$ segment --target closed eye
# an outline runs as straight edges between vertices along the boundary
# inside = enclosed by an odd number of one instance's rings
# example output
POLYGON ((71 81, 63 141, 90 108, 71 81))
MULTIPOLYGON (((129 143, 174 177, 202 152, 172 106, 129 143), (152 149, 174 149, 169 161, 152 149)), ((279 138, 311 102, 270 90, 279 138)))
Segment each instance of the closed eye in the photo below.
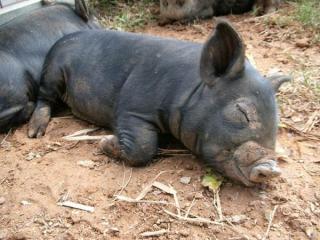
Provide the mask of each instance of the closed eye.
POLYGON ((246 112, 245 108, 242 107, 241 104, 237 103, 236 106, 239 111, 244 115, 246 120, 247 120, 247 123, 251 122, 250 121, 247 111, 246 112))
POLYGON ((249 119, 245 111, 238 106, 236 105, 231 105, 226 108, 223 113, 224 119, 228 125, 229 125, 236 128, 243 128, 248 126, 249 124, 249 119))
POLYGON ((228 125, 233 127, 234 128, 238 128, 240 129, 248 127, 252 128, 256 128, 258 127, 257 122, 257 111, 255 105, 251 102, 244 98, 239 98, 239 99, 235 101, 230 103, 224 108, 223 113, 224 120, 228 125))

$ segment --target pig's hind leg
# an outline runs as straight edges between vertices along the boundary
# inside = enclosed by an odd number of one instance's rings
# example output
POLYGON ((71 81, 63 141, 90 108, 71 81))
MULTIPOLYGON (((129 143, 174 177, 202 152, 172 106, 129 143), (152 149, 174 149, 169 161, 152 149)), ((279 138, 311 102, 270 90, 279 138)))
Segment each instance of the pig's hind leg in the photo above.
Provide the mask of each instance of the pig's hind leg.
POLYGON ((33 138, 38 138, 44 135, 49 122, 51 117, 51 109, 50 104, 44 101, 38 101, 35 109, 30 120, 29 125, 28 133, 28 137, 33 138))
POLYGON ((118 159, 124 160, 127 163, 132 166, 143 166, 150 162, 155 155, 157 151, 158 147, 158 132, 156 128, 150 123, 140 119, 134 118, 128 118, 122 123, 124 124, 119 124, 116 131, 116 135, 112 135, 108 136, 101 140, 100 145, 101 150, 107 154, 118 159))
POLYGON ((62 72, 61 68, 52 63, 45 63, 40 84, 40 88, 36 106, 29 123, 28 134, 29 138, 38 138, 44 135, 47 127, 49 123, 51 116, 51 109, 55 103, 59 101, 62 95, 65 91, 65 83, 63 71, 62 72))

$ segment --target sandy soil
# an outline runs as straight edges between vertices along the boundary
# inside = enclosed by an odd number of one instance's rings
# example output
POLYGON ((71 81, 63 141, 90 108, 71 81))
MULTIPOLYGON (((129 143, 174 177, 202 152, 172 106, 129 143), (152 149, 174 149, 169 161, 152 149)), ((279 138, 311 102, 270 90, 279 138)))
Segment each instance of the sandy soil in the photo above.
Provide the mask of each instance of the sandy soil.
MULTIPOLYGON (((96 141, 74 142, 63 141, 62 137, 79 130, 93 126, 70 116, 69 118, 54 118, 50 123, 45 137, 35 140, 26 138, 27 125, 20 127, 7 136, 1 134, 0 163, 0 239, 142 239, 141 233, 152 231, 167 231, 163 235, 148 239, 264 239, 273 212, 274 213, 267 239, 320 239, 320 164, 319 160, 320 150, 319 139, 285 128, 280 129, 277 149, 280 155, 279 159, 283 172, 282 176, 270 182, 254 188, 247 188, 225 179, 219 193, 223 218, 228 220, 218 224, 208 223, 192 223, 175 219, 167 214, 164 209, 176 213, 173 197, 153 187, 143 200, 165 201, 171 203, 167 205, 156 203, 132 203, 114 200, 117 194, 134 198, 163 170, 157 181, 171 186, 176 190, 182 212, 190 210, 190 216, 199 216, 212 220, 219 220, 219 215, 213 204, 214 198, 213 194, 201 186, 201 177, 204 173, 204 169, 194 156, 159 156, 152 165, 142 168, 129 168, 99 153, 96 141), (61 200, 67 200, 95 207, 93 213, 56 205, 61 200), (190 183, 184 184, 179 181, 183 177, 191 177, 190 183), (80 160, 90 160, 90 166, 80 166, 80 160)), ((311 33, 305 32, 300 26, 286 26, 281 28, 276 25, 267 28, 263 18, 256 18, 248 16, 228 17, 242 34, 247 46, 248 54, 253 57, 258 67, 264 74, 273 68, 279 68, 286 72, 297 71, 302 64, 311 63, 308 67, 320 66, 319 47, 310 43, 311 33), (308 44, 303 46, 296 42, 302 40, 308 44)), ((163 27, 151 24, 143 31, 149 34, 167 36, 194 41, 203 42, 214 27, 212 19, 191 25, 174 25, 163 27)), ((286 103, 281 104, 282 120, 286 120, 298 128, 300 123, 304 123, 320 108, 316 105, 307 106, 304 112, 293 111, 289 117, 285 113, 289 108, 288 103, 292 89, 289 85, 282 87, 281 100, 286 103)), ((316 122, 311 132, 319 135, 319 122, 316 122)), ((102 129, 93 135, 106 133, 102 129)))

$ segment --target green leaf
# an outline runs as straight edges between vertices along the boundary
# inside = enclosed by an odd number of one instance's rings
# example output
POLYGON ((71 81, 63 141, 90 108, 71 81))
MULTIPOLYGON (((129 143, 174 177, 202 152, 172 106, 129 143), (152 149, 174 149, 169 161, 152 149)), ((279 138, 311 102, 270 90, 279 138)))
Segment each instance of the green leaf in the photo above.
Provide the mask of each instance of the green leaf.
POLYGON ((217 192, 219 189, 223 181, 223 177, 220 175, 216 173, 211 169, 207 169, 206 172, 207 172, 203 177, 202 181, 202 185, 205 187, 207 187, 213 192, 217 192))

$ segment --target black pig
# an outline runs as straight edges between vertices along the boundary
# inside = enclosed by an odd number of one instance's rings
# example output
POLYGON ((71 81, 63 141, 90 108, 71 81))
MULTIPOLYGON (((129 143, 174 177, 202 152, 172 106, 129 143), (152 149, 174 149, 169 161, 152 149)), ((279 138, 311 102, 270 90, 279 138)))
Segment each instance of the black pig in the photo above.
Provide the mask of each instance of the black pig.
POLYGON ((63 100, 72 110, 75 115, 100 126, 112 128, 115 134, 102 140, 101 146, 104 151, 125 160, 129 165, 138 166, 148 164, 157 151, 159 133, 170 133, 209 165, 228 176, 249 186, 280 174, 273 152, 276 140, 277 120, 277 109, 275 99, 275 91, 287 77, 274 77, 272 82, 261 76, 245 58, 245 46, 237 32, 226 22, 222 21, 218 24, 214 33, 204 45, 196 43, 116 31, 85 31, 69 35, 58 41, 47 56, 42 77, 38 102, 29 125, 29 137, 39 137, 44 134, 51 115, 51 109, 59 100, 63 100))
POLYGON ((75 11, 72 7, 65 4, 58 4, 48 5, 16 18, 3 25, 0 26, 0 132, 6 131, 13 126, 27 121, 30 117, 34 109, 37 94, 39 86, 41 70, 46 54, 56 41, 65 35, 74 32, 84 29, 94 28, 98 27, 83 0, 75 0, 75 11))
POLYGON ((230 14, 241 14, 249 11, 252 9, 256 9, 258 15, 270 12, 276 10, 279 6, 281 0, 160 0, 160 19, 159 23, 162 25, 178 20, 188 20, 196 18, 204 18, 208 17, 225 15, 230 14))

